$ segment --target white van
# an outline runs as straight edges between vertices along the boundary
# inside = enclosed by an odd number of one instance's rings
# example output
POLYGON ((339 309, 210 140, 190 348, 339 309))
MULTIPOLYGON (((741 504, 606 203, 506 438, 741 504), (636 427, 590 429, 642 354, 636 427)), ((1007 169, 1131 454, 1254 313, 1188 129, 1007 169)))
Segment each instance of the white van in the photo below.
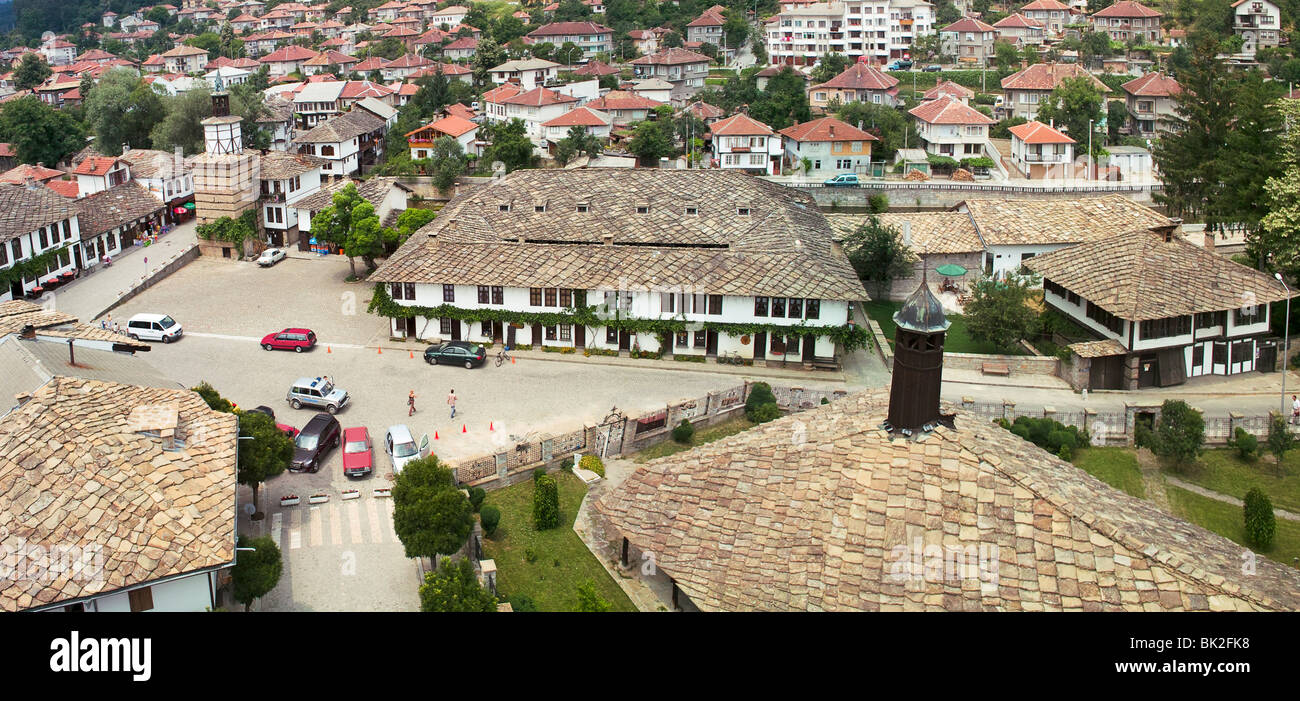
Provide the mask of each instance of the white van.
POLYGON ((127 333, 133 339, 138 340, 161 341, 167 344, 182 337, 182 326, 170 317, 166 315, 142 313, 131 317, 127 324, 127 333))

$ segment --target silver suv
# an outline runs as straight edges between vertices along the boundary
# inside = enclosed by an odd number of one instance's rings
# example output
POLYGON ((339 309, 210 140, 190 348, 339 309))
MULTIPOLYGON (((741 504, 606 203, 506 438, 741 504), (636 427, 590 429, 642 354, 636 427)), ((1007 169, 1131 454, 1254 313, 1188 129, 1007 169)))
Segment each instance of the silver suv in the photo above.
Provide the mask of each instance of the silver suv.
POLYGON ((327 378, 300 378, 293 383, 287 395, 286 399, 295 410, 305 406, 320 408, 334 414, 348 402, 349 396, 346 391, 335 387, 327 378))

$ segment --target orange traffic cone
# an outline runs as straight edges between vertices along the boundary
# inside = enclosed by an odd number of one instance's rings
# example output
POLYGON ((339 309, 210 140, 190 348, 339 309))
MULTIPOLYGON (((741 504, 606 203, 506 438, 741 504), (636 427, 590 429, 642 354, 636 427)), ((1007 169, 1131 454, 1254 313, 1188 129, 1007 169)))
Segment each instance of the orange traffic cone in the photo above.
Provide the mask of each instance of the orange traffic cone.
POLYGON ((409 358, 413 359, 414 358, 413 353, 413 351, 409 351, 409 358))
POLYGON ((439 439, 439 436, 437 431, 435 431, 434 441, 439 439))
POLYGON ((377 354, 382 354, 382 347, 378 347, 378 351, 377 354))
POLYGON ((492 431, 494 431, 494 426, 493 422, 490 422, 489 429, 490 433, 492 431))
POLYGON ((332 352, 331 347, 327 345, 327 354, 331 354, 332 352))
POLYGON ((463 424, 462 429, 462 433, 467 433, 467 429, 465 424, 463 424))
POLYGON ((515 358, 513 356, 511 359, 512 364, 515 364, 516 362, 515 358))

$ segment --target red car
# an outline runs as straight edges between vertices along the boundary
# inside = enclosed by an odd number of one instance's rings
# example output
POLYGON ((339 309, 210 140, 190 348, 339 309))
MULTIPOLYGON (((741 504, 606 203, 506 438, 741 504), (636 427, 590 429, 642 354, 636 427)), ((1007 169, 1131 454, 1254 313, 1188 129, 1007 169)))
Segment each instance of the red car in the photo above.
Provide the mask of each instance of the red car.
POLYGON ((344 428, 343 449, 343 470, 345 477, 359 477, 371 474, 373 467, 373 458, 372 445, 366 428, 361 427, 344 428))
POLYGON ((311 349, 316 343, 316 335, 310 329, 296 328, 289 328, 276 333, 266 335, 262 340, 261 344, 264 349, 268 351, 279 349, 300 352, 311 349))
POLYGON ((276 426, 290 438, 295 438, 300 431, 298 429, 290 425, 281 423, 277 423, 276 426))

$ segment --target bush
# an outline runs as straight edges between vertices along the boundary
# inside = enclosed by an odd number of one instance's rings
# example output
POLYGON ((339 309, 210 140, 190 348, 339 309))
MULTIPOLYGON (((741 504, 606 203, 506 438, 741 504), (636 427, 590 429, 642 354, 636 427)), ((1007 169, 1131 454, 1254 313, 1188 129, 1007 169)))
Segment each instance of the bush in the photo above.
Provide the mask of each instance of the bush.
POLYGON ((505 599, 506 602, 510 603, 512 611, 517 612, 537 612, 538 610, 534 601, 528 596, 524 594, 514 594, 505 599))
POLYGON ((823 396, 820 401, 821 406, 822 405, 830 404, 829 399, 823 396))
POLYGON ((1256 458, 1258 450, 1258 439, 1241 427, 1237 427, 1230 445, 1236 449, 1241 459, 1248 461, 1252 461, 1256 458))
POLYGON ((469 500, 475 512, 479 512, 482 504, 486 496, 486 491, 479 487, 472 487, 468 489, 469 495, 469 500))
POLYGON ((674 427, 672 431, 672 437, 675 442, 688 446, 691 442, 695 433, 695 429, 689 420, 683 419, 678 426, 674 427))
POLYGON ((1073 451, 1069 444, 1062 444, 1058 450, 1057 457, 1063 460, 1068 461, 1072 460, 1073 451))
POLYGON ((533 478, 535 483, 537 483, 539 479, 547 474, 547 469, 544 467, 539 467, 534 469, 533 474, 533 478))
POLYGON ((601 458, 592 454, 582 456, 578 466, 581 468, 595 473, 602 477, 605 477, 605 467, 601 458))
POLYGON ((995 421, 1016 435, 1054 454, 1061 455, 1063 446, 1072 455, 1075 450, 1088 444, 1088 433, 1073 426, 1067 426, 1053 419, 1018 416, 1012 424, 1003 419, 996 419, 995 421))
MULTIPOLYGON (((751 422, 758 423, 763 422, 758 417, 759 408, 770 404, 773 408, 777 407, 775 397, 767 383, 757 382, 751 388, 750 394, 745 403, 745 415, 751 422)), ((764 420, 769 421, 779 416, 779 408, 776 415, 764 420)))
POLYGON ((1246 540, 1259 549, 1268 549, 1272 544, 1275 535, 1276 527, 1272 504, 1268 496, 1257 488, 1252 488, 1245 496, 1243 507, 1246 540))
POLYGON ((770 403, 758 406, 752 414, 751 420, 755 423, 765 423, 779 418, 783 415, 780 409, 775 403, 770 403))
POLYGON ((868 211, 871 213, 883 213, 888 211, 889 205, 888 197, 884 193, 872 194, 868 199, 868 211))
POLYGON ((674 360, 681 362, 689 362, 702 363, 706 362, 706 357, 702 355, 690 355, 674 354, 674 360))
POLYGON ((495 532, 499 524, 501 516, 501 511, 496 507, 491 505, 487 505, 480 508, 480 519, 484 531, 488 536, 492 536, 495 532))
POLYGON ((561 470, 567 471, 571 472, 574 467, 574 460, 572 456, 566 458, 561 462, 560 467, 561 470))
POLYGON ((1181 400, 1165 400, 1162 405, 1161 414, 1155 429, 1153 452, 1173 461, 1178 465, 1186 465, 1195 459, 1200 452, 1205 440, 1204 421, 1200 413, 1181 400))
POLYGON ((554 478, 548 475, 544 475, 535 478, 535 488, 533 496, 533 506, 534 526, 539 531, 557 527, 559 523, 559 505, 558 486, 554 478))

